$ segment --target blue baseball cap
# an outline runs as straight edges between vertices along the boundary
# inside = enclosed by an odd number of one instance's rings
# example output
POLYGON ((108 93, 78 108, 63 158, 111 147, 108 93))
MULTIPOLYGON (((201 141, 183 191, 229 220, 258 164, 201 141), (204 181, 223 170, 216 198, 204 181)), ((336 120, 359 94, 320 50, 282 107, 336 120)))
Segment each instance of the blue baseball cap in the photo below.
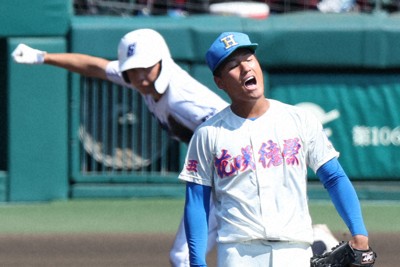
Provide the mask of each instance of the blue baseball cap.
POLYGON ((206 54, 206 61, 209 67, 213 73, 221 64, 226 58, 239 48, 248 48, 254 52, 259 44, 255 43, 252 43, 247 35, 243 33, 237 32, 224 32, 216 39, 208 50, 206 54))

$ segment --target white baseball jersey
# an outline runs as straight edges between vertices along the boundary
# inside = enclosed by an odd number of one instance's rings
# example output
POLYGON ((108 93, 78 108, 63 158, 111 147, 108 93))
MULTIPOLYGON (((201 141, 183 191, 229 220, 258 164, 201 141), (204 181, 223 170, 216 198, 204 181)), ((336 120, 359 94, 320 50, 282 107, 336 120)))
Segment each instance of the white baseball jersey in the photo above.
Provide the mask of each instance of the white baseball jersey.
MULTIPOLYGON (((150 95, 144 95, 143 98, 150 112, 157 118, 160 123, 170 134, 175 139, 188 142, 197 126, 227 106, 227 102, 192 77, 175 63, 171 58, 167 59, 163 59, 161 72, 155 83, 156 88, 167 88, 160 100, 156 102, 150 95)), ((123 79, 118 66, 118 61, 113 61, 108 64, 106 71, 109 80, 117 84, 134 89, 131 84, 127 84, 123 79)))
POLYGON ((196 131, 189 146, 185 165, 179 177, 182 180, 213 187, 213 192, 218 223, 218 241, 224 243, 245 241, 257 239, 272 240, 286 240, 313 243, 313 233, 307 200, 307 164, 315 171, 323 164, 339 154, 334 148, 324 133, 321 123, 311 114, 301 108, 289 105, 270 99, 270 109, 264 114, 255 120, 241 118, 234 114, 229 107, 225 109, 201 125, 196 131))

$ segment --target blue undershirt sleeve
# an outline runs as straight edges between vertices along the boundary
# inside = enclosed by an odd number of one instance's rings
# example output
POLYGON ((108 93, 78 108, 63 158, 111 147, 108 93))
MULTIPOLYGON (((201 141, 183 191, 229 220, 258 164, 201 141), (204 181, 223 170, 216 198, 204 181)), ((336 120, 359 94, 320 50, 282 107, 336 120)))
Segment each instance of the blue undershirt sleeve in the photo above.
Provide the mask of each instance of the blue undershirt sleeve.
POLYGON ((321 166, 317 171, 317 175, 324 186, 327 190, 334 205, 339 214, 342 218, 353 236, 358 234, 368 236, 368 233, 364 224, 360 203, 355 190, 347 175, 346 175, 337 158, 333 158, 321 166))
POLYGON ((184 213, 184 221, 187 240, 189 248, 189 258, 191 267, 202 267, 207 266, 206 261, 206 257, 208 233, 208 223, 210 199, 211 191, 211 187, 188 182, 186 183, 186 197, 184 213))

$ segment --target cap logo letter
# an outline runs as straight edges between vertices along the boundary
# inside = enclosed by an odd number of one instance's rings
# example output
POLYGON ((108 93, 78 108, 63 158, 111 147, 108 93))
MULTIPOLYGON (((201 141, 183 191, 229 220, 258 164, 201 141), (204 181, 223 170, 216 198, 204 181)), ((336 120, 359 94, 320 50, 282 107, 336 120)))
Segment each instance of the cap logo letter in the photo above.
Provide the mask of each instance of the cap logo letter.
POLYGON ((224 43, 225 47, 225 49, 228 49, 233 46, 238 45, 238 43, 234 40, 233 35, 229 35, 225 37, 220 40, 221 41, 224 43))
POLYGON ((132 43, 134 44, 130 44, 128 47, 127 53, 127 57, 129 57, 135 54, 136 43, 132 43))

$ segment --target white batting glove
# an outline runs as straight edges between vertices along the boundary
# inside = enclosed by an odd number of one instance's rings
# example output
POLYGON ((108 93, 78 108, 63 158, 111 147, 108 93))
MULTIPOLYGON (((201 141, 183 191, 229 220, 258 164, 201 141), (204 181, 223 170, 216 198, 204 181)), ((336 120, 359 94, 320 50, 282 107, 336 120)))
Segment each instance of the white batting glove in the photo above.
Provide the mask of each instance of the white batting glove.
POLYGON ((46 53, 47 52, 35 49, 34 49, 24 44, 19 44, 16 48, 12 53, 11 56, 13 57, 14 61, 18 63, 29 64, 43 64, 44 62, 44 57, 46 53))

